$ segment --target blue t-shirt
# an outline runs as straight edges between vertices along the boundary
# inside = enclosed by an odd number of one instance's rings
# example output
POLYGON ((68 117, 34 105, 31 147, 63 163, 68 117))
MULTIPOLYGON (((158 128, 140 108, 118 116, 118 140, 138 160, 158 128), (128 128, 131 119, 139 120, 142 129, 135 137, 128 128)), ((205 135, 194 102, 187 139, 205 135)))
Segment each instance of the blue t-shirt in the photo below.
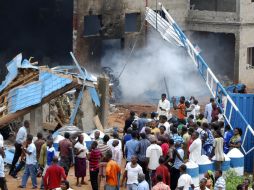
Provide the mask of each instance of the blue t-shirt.
POLYGON ((131 134, 126 134, 125 136, 124 134, 123 141, 125 145, 129 140, 133 139, 132 138, 131 134))
POLYGON ((130 161, 131 161, 131 157, 132 155, 136 155, 136 148, 139 142, 138 140, 133 139, 129 140, 126 144, 126 148, 125 151, 127 159, 125 160, 130 161))

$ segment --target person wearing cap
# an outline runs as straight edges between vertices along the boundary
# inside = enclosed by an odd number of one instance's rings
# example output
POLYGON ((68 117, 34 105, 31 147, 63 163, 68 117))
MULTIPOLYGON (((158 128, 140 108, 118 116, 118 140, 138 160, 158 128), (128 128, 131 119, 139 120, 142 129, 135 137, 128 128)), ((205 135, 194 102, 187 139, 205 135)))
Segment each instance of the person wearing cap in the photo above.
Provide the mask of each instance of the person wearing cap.
POLYGON ((170 113, 169 114, 170 109, 170 101, 166 98, 166 94, 162 94, 161 96, 161 100, 160 98, 157 109, 158 116, 163 115, 165 115, 169 120, 170 118, 169 119, 170 113))
POLYGON ((150 142, 151 140, 151 145, 147 148, 146 152, 146 156, 148 160, 148 167, 150 175, 150 186, 152 186, 151 180, 154 176, 155 175, 156 169, 159 165, 159 160, 160 156, 164 155, 162 154, 162 150, 160 146, 156 144, 156 140, 157 141, 155 137, 151 137, 150 142))

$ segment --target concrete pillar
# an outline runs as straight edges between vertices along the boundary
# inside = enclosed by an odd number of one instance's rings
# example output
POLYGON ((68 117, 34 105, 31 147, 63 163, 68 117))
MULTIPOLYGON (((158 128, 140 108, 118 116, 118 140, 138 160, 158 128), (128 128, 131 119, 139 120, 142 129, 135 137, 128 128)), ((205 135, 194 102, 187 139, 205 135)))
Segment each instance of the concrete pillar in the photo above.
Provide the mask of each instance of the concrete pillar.
POLYGON ((107 118, 108 118, 109 106, 109 78, 106 76, 101 76, 99 77, 98 78, 98 88, 100 96, 100 101, 101 105, 99 109, 99 116, 101 123, 104 128, 107 128, 108 123, 107 118))
POLYGON ((42 114, 43 114, 42 110, 42 106, 41 106, 37 108, 36 108, 30 112, 30 134, 33 134, 31 135, 36 136, 38 132, 42 131, 43 123, 43 118, 42 114))
POLYGON ((240 52, 239 53, 240 45, 240 35, 239 33, 235 33, 235 51, 234 66, 234 78, 233 80, 236 85, 239 81, 239 70, 240 58, 240 54, 239 56, 240 52))
POLYGON ((85 89, 83 93, 83 98, 80 107, 81 111, 77 113, 78 122, 77 126, 83 130, 84 132, 88 132, 91 131, 97 127, 95 125, 93 119, 95 115, 95 108, 94 103, 93 103, 89 93, 88 90, 85 89), (82 125, 79 124, 83 123, 82 124, 82 125))

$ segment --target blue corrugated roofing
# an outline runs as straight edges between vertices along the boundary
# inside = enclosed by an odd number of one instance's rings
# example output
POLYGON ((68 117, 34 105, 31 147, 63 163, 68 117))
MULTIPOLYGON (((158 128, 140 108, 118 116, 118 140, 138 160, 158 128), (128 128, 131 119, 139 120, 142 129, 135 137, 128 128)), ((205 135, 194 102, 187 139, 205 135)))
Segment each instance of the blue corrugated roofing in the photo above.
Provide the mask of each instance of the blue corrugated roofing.
POLYGON ((8 63, 7 62, 6 68, 7 66, 8 73, 5 79, 0 86, 0 92, 6 88, 16 77, 18 73, 18 70, 17 65, 21 63, 22 59, 22 55, 20 54, 16 56, 13 60, 8 63))
POLYGON ((13 113, 17 111, 36 104, 40 103, 42 99, 50 94, 55 91, 63 87, 72 82, 70 79, 61 77, 58 76, 48 72, 40 72, 39 77, 39 81, 33 82, 26 85, 17 87, 11 90, 8 95, 8 111, 9 113, 13 113))
POLYGON ((22 63, 22 59, 22 54, 18 54, 13 60, 8 63, 7 62, 6 68, 7 66, 8 73, 5 79, 0 86, 0 93, 3 90, 17 77, 18 73, 18 68, 29 68, 38 69, 38 67, 31 65, 31 63, 26 59, 25 58, 22 63))
POLYGON ((90 95, 95 104, 95 105, 99 107, 100 106, 100 102, 99 97, 95 88, 91 87, 87 87, 90 95))
MULTIPOLYGON (((231 93, 230 95, 233 100, 246 119, 253 128, 254 125, 254 94, 247 94, 231 93)), ((246 151, 250 150, 254 145, 254 137, 250 131, 249 130, 247 131, 245 139, 244 138, 245 130, 246 132, 246 127, 245 122, 241 121, 241 117, 236 117, 238 116, 235 111, 232 111, 232 113, 231 120, 233 124, 232 127, 234 128, 238 127, 242 129, 243 132, 242 139, 243 140, 242 144, 245 150, 246 151)), ((245 170, 250 173, 253 169, 253 165, 254 151, 251 151, 250 153, 245 156, 245 170)), ((230 113, 230 109, 226 109, 227 110, 227 114, 229 117, 230 113)))

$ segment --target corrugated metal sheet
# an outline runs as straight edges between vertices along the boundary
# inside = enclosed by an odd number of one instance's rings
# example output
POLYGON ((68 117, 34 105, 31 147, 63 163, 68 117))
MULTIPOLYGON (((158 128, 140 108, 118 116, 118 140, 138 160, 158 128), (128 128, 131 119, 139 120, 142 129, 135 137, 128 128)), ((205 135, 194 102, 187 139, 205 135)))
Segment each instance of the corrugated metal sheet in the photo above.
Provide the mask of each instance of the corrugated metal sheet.
POLYGON ((21 68, 25 69, 26 68, 38 69, 38 67, 36 66, 34 66, 26 59, 25 58, 22 62, 22 54, 18 54, 13 60, 8 63, 7 62, 6 68, 7 66, 8 73, 5 79, 0 86, 0 93, 3 90, 17 77, 18 73, 18 69, 21 68))
POLYGON ((87 88, 92 99, 96 106, 100 107, 100 100, 97 92, 95 88, 91 87, 87 87, 87 88))
POLYGON ((13 60, 8 63, 7 62, 6 68, 7 66, 8 73, 5 79, 0 86, 0 92, 6 88, 16 77, 18 73, 18 70, 17 65, 20 64, 21 64, 22 59, 22 55, 20 54, 16 56, 13 60))
MULTIPOLYGON (((231 93, 230 95, 233 100, 246 119, 250 124, 253 129, 254 125, 254 94, 239 94, 231 93)), ((254 138, 248 129, 245 140, 244 139, 244 134, 246 130, 245 125, 245 124, 241 119, 240 117, 237 117, 237 115, 233 110, 231 119, 234 128, 238 127, 242 129, 243 131, 242 141, 243 140, 243 145, 246 150, 247 151, 254 147, 254 138)), ((254 156, 254 150, 247 155, 245 157, 245 171, 250 172, 252 172, 253 168, 254 156)), ((226 115, 229 116, 230 114, 230 109, 226 109, 227 111, 226 115)))
POLYGON ((13 113, 19 110, 21 110, 27 107, 40 103, 42 99, 57 90, 63 87, 72 82, 70 79, 61 77, 58 76, 48 72, 41 72, 39 76, 39 81, 34 82, 26 85, 17 87, 11 90, 8 95, 8 111, 9 113, 13 113))

